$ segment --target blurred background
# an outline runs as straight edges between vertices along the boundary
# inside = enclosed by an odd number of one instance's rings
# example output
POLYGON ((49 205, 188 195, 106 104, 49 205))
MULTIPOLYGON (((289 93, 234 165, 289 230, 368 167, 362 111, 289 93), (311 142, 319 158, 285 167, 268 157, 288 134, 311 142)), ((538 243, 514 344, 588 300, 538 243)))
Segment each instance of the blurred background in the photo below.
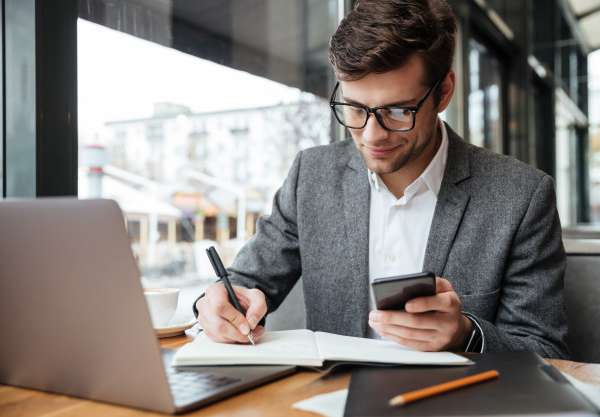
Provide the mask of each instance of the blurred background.
MULTIPOLYGON (((327 60, 328 39, 353 2, 346 0, 100 0, 2 0, 2 142, 0 164, 0 190, 3 198, 68 195, 84 198, 113 198, 120 204, 144 285, 183 287, 185 305, 215 279, 203 250, 214 244, 228 266, 241 246, 254 234, 257 217, 269 213, 273 194, 281 184, 297 151, 345 138, 348 134, 333 122, 327 102, 335 80, 327 60)), ((555 177, 560 217, 567 237, 600 237, 600 155, 600 0, 451 0, 460 25, 455 62, 458 84, 454 100, 442 117, 469 142, 523 160, 555 177)))

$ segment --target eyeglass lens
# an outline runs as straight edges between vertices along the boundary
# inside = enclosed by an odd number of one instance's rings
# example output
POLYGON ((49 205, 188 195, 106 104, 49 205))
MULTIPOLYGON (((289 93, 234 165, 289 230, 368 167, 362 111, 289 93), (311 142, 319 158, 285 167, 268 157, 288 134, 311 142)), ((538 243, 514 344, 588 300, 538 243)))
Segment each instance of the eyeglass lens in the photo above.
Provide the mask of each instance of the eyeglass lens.
MULTIPOLYGON (((380 121, 384 124, 386 128, 396 130, 411 129, 413 122, 414 112, 408 109, 390 107, 376 110, 380 121)), ((366 125, 368 117, 368 110, 359 106, 347 104, 335 104, 334 107, 338 120, 344 125, 349 128, 362 128, 366 125)))

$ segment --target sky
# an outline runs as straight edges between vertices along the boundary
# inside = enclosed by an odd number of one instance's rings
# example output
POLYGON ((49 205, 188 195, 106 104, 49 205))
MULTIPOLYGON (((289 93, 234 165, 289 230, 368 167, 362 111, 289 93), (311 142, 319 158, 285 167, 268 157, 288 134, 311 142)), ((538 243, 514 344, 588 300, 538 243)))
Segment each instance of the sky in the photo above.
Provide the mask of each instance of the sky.
POLYGON ((157 102, 169 102, 186 105, 196 112, 274 105, 278 103, 297 101, 302 91, 276 82, 224 66, 84 20, 78 19, 78 93, 79 129, 82 137, 88 138, 107 121, 148 117, 152 115, 153 104, 157 102))

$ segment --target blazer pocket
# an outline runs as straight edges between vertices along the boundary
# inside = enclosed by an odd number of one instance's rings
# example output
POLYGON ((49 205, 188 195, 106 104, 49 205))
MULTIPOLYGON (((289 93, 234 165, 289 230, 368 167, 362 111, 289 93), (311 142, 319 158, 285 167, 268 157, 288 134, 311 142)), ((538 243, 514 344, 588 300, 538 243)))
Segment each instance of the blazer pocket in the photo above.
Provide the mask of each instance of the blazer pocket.
POLYGON ((492 291, 480 293, 464 294, 459 294, 459 297, 463 305, 463 311, 468 312, 476 316, 489 321, 493 321, 495 317, 498 306, 501 291, 500 287, 492 291))

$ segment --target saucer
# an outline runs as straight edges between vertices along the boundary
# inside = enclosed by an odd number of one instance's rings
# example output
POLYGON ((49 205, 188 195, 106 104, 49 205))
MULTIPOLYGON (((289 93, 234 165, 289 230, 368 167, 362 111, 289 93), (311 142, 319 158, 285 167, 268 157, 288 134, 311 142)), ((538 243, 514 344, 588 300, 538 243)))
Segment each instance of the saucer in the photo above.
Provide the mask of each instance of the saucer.
POLYGON ((158 338, 163 338, 176 336, 184 333, 188 329, 194 326, 198 322, 194 319, 185 322, 175 323, 170 323, 169 326, 165 327, 158 328, 154 328, 156 334, 158 338))

